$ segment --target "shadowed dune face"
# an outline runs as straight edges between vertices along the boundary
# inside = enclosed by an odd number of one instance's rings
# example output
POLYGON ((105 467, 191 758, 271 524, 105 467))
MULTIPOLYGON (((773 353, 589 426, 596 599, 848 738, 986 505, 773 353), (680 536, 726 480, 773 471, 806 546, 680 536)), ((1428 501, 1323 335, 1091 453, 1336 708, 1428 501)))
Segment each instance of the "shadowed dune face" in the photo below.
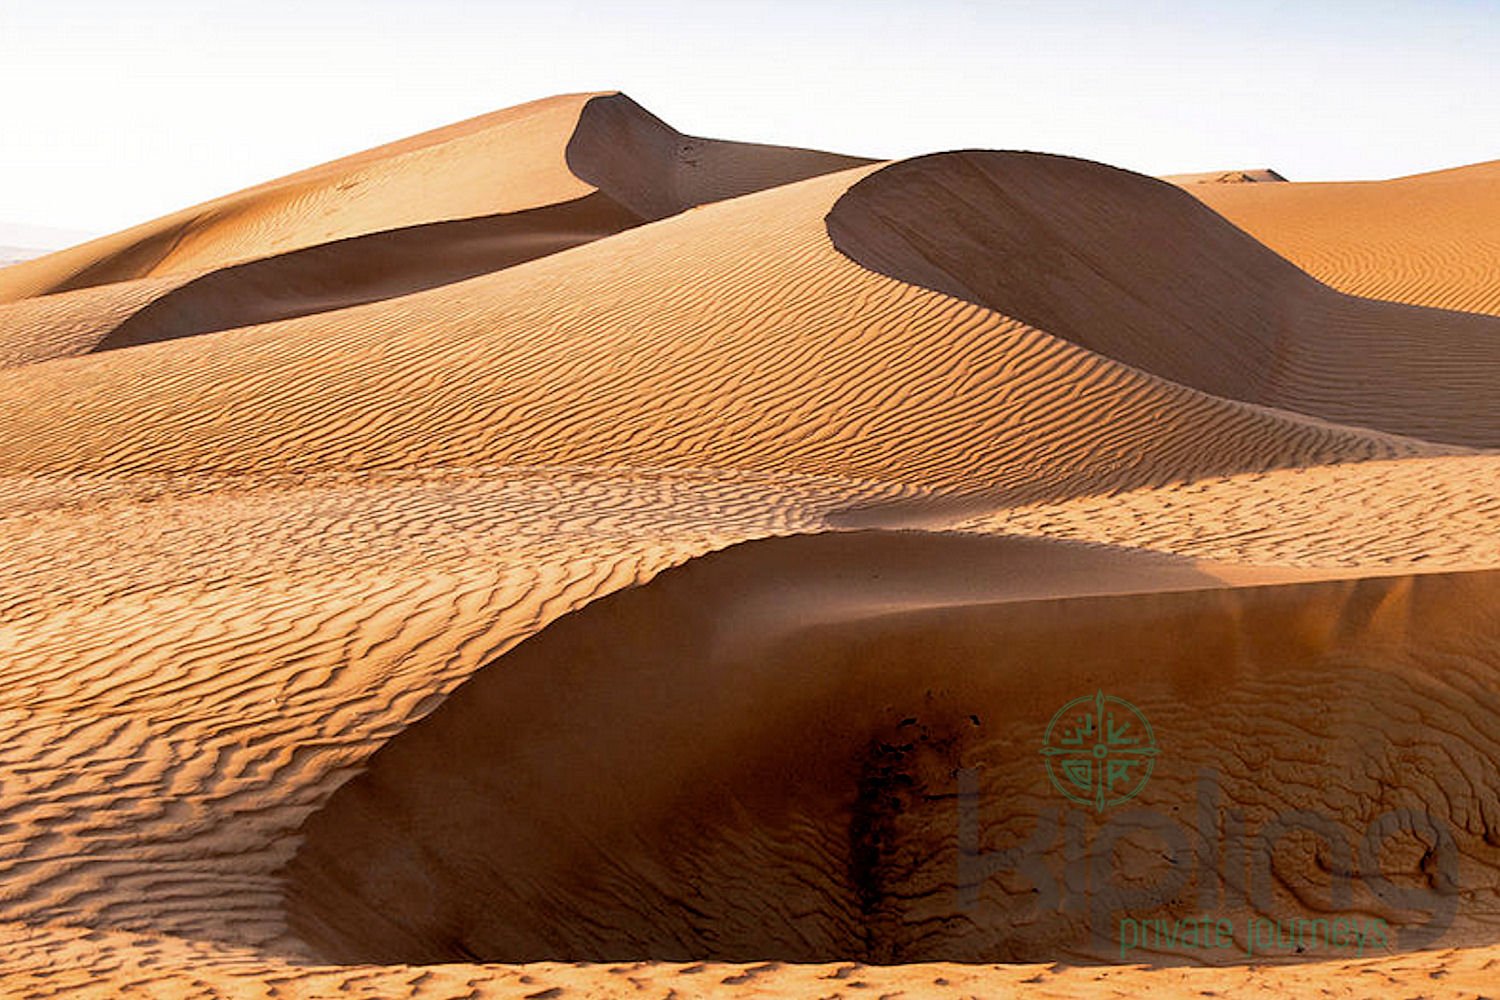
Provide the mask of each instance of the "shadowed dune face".
POLYGON ((596 97, 586 104, 565 152, 570 171, 646 219, 660 219, 703 205, 814 177, 875 163, 871 159, 804 149, 700 138, 681 134, 621 93, 596 97))
POLYGON ((1189 564, 1098 549, 971 537, 857 533, 760 541, 711 555, 571 614, 478 673, 432 714, 392 740, 302 828, 306 840, 286 872, 289 923, 325 959, 377 963, 568 960, 1025 961, 1112 957, 1114 916, 1197 917, 1220 885, 1209 912, 1319 918, 1354 912, 1384 918, 1410 948, 1440 933, 1483 937, 1468 912, 1500 887, 1499 745, 1491 725, 1500 694, 1483 665, 1496 649, 1494 573, 1372 578, 1229 588, 1189 564), (1065 702, 1103 687, 1146 710, 1163 753, 1131 812, 1099 814, 1071 806, 1049 785, 1038 750, 1049 718, 1065 702), (1297 814, 1324 817, 1320 825, 1276 831, 1263 877, 1224 849, 1223 816, 1195 826, 1202 772, 1217 772, 1213 803, 1255 831, 1297 814), (976 782, 974 862, 960 861, 964 774, 976 782), (1396 823, 1348 863, 1339 844, 1363 845, 1366 828, 1408 808, 1434 821, 1396 823), (1002 852, 1020 850, 1032 864, 995 865, 1002 852), (1466 782, 1435 777, 1457 766, 1466 782))
POLYGON ((286 319, 387 299, 470 278, 608 236, 645 221, 598 191, 573 201, 491 217, 444 222, 365 235, 219 269, 184 284, 148 304, 108 332, 93 350, 103 351, 286 319))
POLYGON ((1454 444, 1488 446, 1500 445, 1500 372, 1493 348, 1500 331, 1496 318, 1357 299, 1332 292, 1174 185, 1088 161, 1033 153, 962 152, 927 156, 890 165, 854 184, 828 214, 828 230, 837 249, 872 270, 990 308, 1119 361, 1214 395, 1311 414, 1328 420, 1454 444))
POLYGON ((1306 292, 1313 282, 1171 185, 1091 162, 1042 154, 965 152, 933 155, 893 164, 852 187, 828 215, 828 229, 836 247, 855 260, 882 273, 988 307, 1155 374, 1223 397, 1264 398, 1284 321, 1276 295, 1287 290, 1306 292), (1257 307, 1242 314, 1244 302, 1257 307))

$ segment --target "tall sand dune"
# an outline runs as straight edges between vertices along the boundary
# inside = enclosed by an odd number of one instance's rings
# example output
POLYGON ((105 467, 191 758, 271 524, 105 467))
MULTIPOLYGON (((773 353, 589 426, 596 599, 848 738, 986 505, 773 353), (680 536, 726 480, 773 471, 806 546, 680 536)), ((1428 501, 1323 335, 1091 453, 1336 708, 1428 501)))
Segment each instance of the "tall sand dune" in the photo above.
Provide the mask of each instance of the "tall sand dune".
POLYGON ((883 273, 983 305, 1118 360, 1208 393, 1431 440, 1485 446, 1500 444, 1500 379, 1493 346, 1500 327, 1484 317, 1368 301, 1334 293, 1217 217, 1175 186, 1086 161, 1032 154, 962 153, 921 158, 889 166, 852 187, 828 218, 839 249, 883 273))
MULTIPOLYGON (((1132 487, 1297 464, 1446 453, 1450 446, 1217 395, 1139 367, 1131 342, 1089 343, 1030 324, 1052 314, 1019 318, 882 275, 840 252, 829 234, 852 214, 843 199, 860 177, 901 176, 898 167, 858 168, 718 203, 467 282, 338 312, 48 364, 45 380, 26 367, 0 373, 0 391, 23 403, 0 413, 0 432, 16 443, 0 457, 6 473, 133 471, 182 474, 205 468, 234 473, 549 464, 736 468, 893 480, 929 490, 1021 497, 1132 487), (1089 348, 1119 347, 1123 360, 1089 348)), ((1482 403, 1494 391, 1478 360, 1454 374, 1426 418, 1459 439, 1486 436, 1495 417, 1482 403)), ((1362 407, 1340 381, 1319 395, 1362 407)), ((1182 295, 1177 308, 1212 311, 1211 299, 1182 295)), ((1278 308, 1260 302, 1259 326, 1272 328, 1278 308)), ((1223 223, 1181 195, 1199 221, 1223 223)))
POLYGON ((870 161, 837 154, 685 137, 621 94, 582 94, 544 100, 473 119, 316 167, 0 273, 0 323, 10 347, 0 354, 0 366, 205 333, 384 299, 494 271, 703 204, 870 161), (63 309, 70 327, 88 329, 58 347, 52 339, 63 309), (103 286, 113 291, 52 303, 59 295, 103 286))
POLYGON ((1500 967, 1500 501, 1500 323, 1487 165, 1375 184, 1168 183, 1065 157, 966 150, 894 163, 683 136, 619 93, 542 100, 390 144, 0 272, 0 996, 1092 996, 1483 995, 1500 967), (1040 750, 1054 712, 1107 693, 1141 707, 1158 742, 1149 782, 1119 808, 1065 797, 1040 750), (1381 925, 1380 939, 1256 950, 1256 919, 1381 925), (1119 919, 1191 921, 1212 913, 1232 930, 1212 953, 1175 938, 1116 941, 1119 919), (1270 833, 1265 854, 1234 854, 1234 831, 1270 833))

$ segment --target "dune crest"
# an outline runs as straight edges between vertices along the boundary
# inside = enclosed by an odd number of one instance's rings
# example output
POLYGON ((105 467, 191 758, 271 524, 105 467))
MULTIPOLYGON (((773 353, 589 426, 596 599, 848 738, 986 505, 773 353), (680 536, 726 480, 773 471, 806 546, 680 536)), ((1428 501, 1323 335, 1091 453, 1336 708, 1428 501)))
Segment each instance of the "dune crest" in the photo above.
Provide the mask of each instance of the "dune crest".
POLYGON ((1485 447, 1500 445, 1500 377, 1494 349, 1500 325, 1486 317, 1353 299, 1321 285, 1174 186, 1088 161, 1039 154, 974 152, 933 155, 888 166, 851 187, 828 216, 834 244, 853 259, 885 274, 980 304, 1116 360, 1215 395, 1438 442, 1485 447))

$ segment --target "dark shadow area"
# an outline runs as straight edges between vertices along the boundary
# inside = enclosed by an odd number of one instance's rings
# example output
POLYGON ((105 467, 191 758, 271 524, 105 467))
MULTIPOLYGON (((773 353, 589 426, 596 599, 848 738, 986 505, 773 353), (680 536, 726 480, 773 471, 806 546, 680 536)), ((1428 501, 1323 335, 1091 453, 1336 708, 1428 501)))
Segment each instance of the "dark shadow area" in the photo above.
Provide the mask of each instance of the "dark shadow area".
POLYGON ((392 298, 476 277, 609 236, 645 221, 599 191, 576 200, 513 213, 416 226, 350 238, 226 267, 190 281, 141 309, 103 338, 96 350, 110 350, 298 317, 392 298))

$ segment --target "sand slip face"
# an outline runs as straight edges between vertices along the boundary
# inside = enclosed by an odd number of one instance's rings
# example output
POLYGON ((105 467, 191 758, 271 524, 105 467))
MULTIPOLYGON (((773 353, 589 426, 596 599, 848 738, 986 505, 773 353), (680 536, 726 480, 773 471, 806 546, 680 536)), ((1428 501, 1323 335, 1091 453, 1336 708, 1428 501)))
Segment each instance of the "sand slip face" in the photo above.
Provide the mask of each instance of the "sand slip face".
MULTIPOLYGON (((950 153, 897 164, 682 137, 620 95, 540 101, 317 168, 54 259, 1 275, 0 384, 0 873, 0 993, 19 995, 581 996, 1160 995, 1483 991, 1500 959, 1500 725, 1494 573, 1500 570, 1494 316, 1444 311, 1445 256, 1397 304, 1330 290, 1172 186, 1097 165, 1034 154, 950 153), (1122 832, 1098 893, 1072 886, 1116 812, 1070 811, 1036 748, 1061 703, 1107 689, 1149 714, 1162 756, 1134 806, 1185 825, 1181 844, 1143 818, 1122 832), (1202 903, 1213 869, 1187 820, 1210 768, 1223 821, 1262 831, 1297 815, 1327 822, 1275 840, 1265 875, 1202 903), (1381 919, 1384 944, 1254 953, 1253 920, 1381 919), (961 885, 962 802, 976 801, 973 850, 986 859, 1034 842, 1051 816, 1078 823, 1039 855, 1061 895, 1039 904, 1039 874, 995 869, 961 885), (1099 898, 1119 917, 1231 920, 1231 948, 1116 940, 1095 934, 1099 898)), ((1317 277, 1344 288, 1358 269, 1317 277)))
POLYGON ((1500 387, 1492 359, 1500 325, 1485 317, 1376 302, 1334 293, 1217 217, 1175 186, 1086 161, 1033 154, 961 153, 909 160, 883 170, 851 189, 829 217, 829 228, 839 249, 878 271, 984 305, 1117 360, 1216 395, 1432 440, 1489 447, 1500 444, 1500 387))
MULTIPOLYGON (((1037 906, 1035 876, 998 883, 969 910, 961 900, 956 771, 968 768, 991 811, 979 846, 1001 855, 1047 824, 1050 788, 1035 789, 1035 717, 1105 677, 1153 704, 1153 725, 1176 733, 1173 763, 1163 763, 1138 807, 1171 812, 1203 767, 1217 770, 1217 790, 1257 829, 1284 815, 1320 808, 1362 828, 1406 786, 1445 764, 1451 744, 1415 729, 1363 731, 1375 704, 1418 715, 1438 704, 1465 733, 1484 734, 1492 700, 1467 701, 1497 634, 1488 612, 1497 575, 1481 573, 1226 588, 1210 569, 1126 553, 959 535, 843 534, 759 542, 702 559, 561 621, 473 679, 430 716, 394 740, 303 829, 307 839, 288 872, 291 926, 328 956, 355 962, 626 960, 637 956, 835 962, 1108 960, 1086 944, 1088 913, 1037 906), (1345 778, 1319 781, 1323 767, 1345 778)), ((1329 888, 1304 844, 1284 843, 1269 868, 1286 897, 1329 888)), ((1477 830, 1451 846, 1473 867, 1456 878, 1480 896, 1500 886, 1499 855, 1477 830)), ((1497 821, 1488 786, 1454 790, 1441 815, 1461 832, 1473 816, 1497 821)), ((1486 736, 1467 763, 1483 775, 1500 746, 1486 736)), ((1126 866, 1150 872, 1151 838, 1142 836, 1126 866)), ((1448 934, 1484 940, 1490 923, 1448 927, 1448 934)), ((1087 866, 1081 850, 1061 870, 1087 866)))

